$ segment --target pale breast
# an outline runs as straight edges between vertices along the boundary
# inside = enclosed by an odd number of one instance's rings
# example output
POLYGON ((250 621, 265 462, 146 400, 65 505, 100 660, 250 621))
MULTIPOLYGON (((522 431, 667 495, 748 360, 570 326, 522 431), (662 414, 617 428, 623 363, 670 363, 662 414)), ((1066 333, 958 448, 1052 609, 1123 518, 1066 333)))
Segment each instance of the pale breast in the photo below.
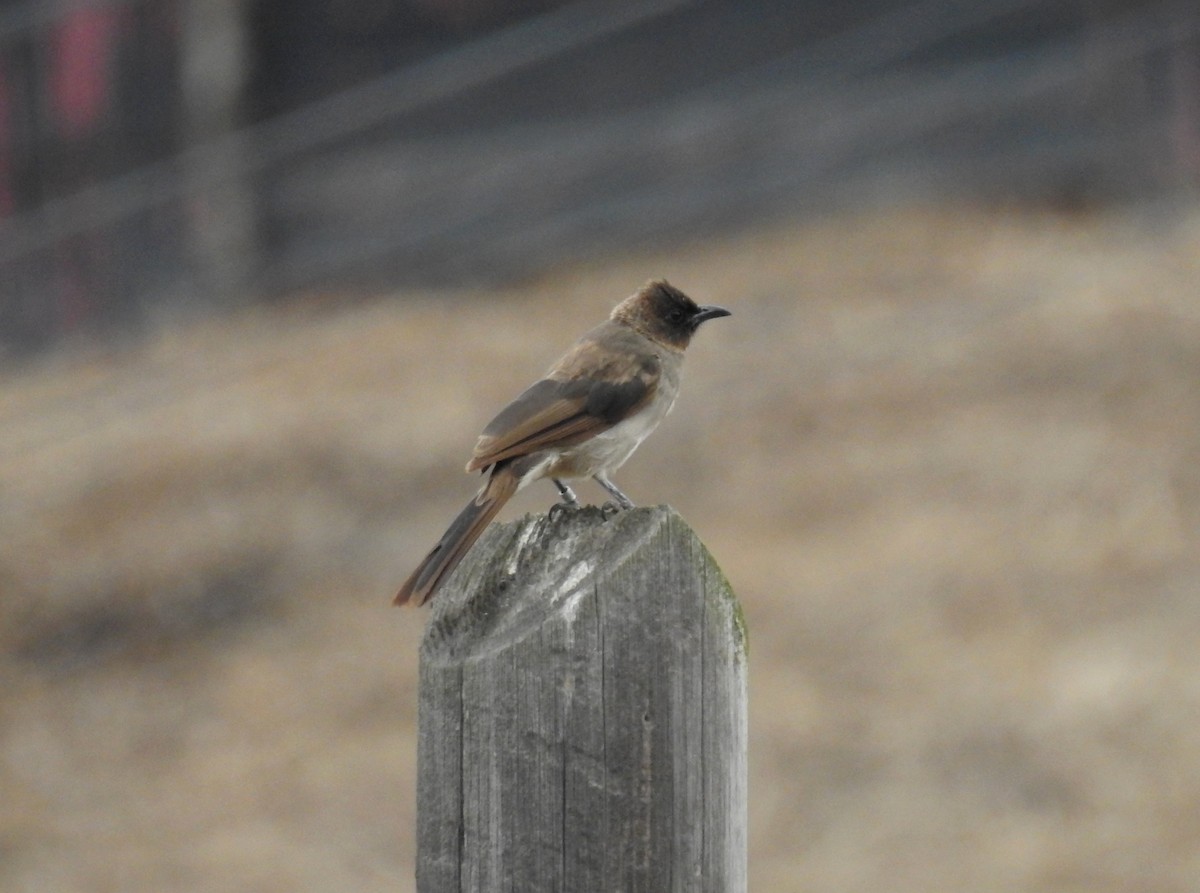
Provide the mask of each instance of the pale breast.
POLYGON ((551 464, 546 474, 555 477, 589 477, 599 472, 612 473, 624 463, 648 435, 654 431, 673 406, 678 390, 678 374, 674 364, 664 364, 662 379, 654 398, 639 412, 585 442, 563 450, 551 464))

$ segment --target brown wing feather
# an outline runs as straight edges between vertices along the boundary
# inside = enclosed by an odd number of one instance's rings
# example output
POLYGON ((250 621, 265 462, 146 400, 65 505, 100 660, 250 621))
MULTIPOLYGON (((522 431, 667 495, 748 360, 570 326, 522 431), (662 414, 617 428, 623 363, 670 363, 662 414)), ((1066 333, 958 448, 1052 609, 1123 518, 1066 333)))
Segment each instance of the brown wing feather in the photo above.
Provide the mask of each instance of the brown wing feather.
POLYGON ((535 383, 498 414, 482 433, 467 468, 470 472, 500 461, 550 447, 562 448, 581 443, 637 412, 653 397, 659 381, 660 363, 651 343, 629 328, 608 321, 587 334, 551 369, 546 378, 535 383))

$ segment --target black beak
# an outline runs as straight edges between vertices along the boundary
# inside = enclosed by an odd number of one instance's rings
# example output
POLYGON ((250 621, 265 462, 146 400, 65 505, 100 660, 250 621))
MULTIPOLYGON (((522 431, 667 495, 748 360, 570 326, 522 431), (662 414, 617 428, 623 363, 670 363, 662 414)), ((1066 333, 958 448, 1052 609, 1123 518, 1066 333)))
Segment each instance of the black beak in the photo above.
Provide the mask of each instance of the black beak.
POLYGON ((719 306, 714 305, 700 306, 698 313, 693 315, 692 320, 693 325, 697 326, 707 320, 721 317, 732 316, 731 311, 719 306))

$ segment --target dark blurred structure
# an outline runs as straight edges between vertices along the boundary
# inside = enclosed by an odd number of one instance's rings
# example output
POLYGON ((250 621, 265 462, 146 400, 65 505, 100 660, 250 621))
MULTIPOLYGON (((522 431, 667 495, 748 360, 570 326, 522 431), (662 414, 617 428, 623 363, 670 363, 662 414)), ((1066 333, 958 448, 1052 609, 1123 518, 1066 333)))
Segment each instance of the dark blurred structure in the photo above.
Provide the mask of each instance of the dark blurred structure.
POLYGON ((846 4, 656 0, 561 3, 550 0, 374 0, 368 3, 267 0, 28 0, 0 5, 0 354, 36 348, 72 332, 123 328, 164 315, 306 289, 495 281, 534 273, 550 264, 842 205, 929 194, 1048 203, 1071 208, 1193 193, 1200 178, 1200 8, 1193 2, 978 0, 846 4))

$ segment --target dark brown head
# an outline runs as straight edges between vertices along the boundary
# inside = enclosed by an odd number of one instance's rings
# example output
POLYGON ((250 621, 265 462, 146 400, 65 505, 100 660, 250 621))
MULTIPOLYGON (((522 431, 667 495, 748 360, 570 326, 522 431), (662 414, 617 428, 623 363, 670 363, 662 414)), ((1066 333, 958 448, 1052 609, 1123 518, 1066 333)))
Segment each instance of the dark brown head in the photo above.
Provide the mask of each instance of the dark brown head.
POLYGON ((700 306, 681 291, 663 280, 654 280, 645 284, 638 292, 617 305, 610 316, 613 320, 628 325, 649 338, 679 350, 686 348, 696 330, 705 320, 731 315, 730 311, 718 306, 700 306))

